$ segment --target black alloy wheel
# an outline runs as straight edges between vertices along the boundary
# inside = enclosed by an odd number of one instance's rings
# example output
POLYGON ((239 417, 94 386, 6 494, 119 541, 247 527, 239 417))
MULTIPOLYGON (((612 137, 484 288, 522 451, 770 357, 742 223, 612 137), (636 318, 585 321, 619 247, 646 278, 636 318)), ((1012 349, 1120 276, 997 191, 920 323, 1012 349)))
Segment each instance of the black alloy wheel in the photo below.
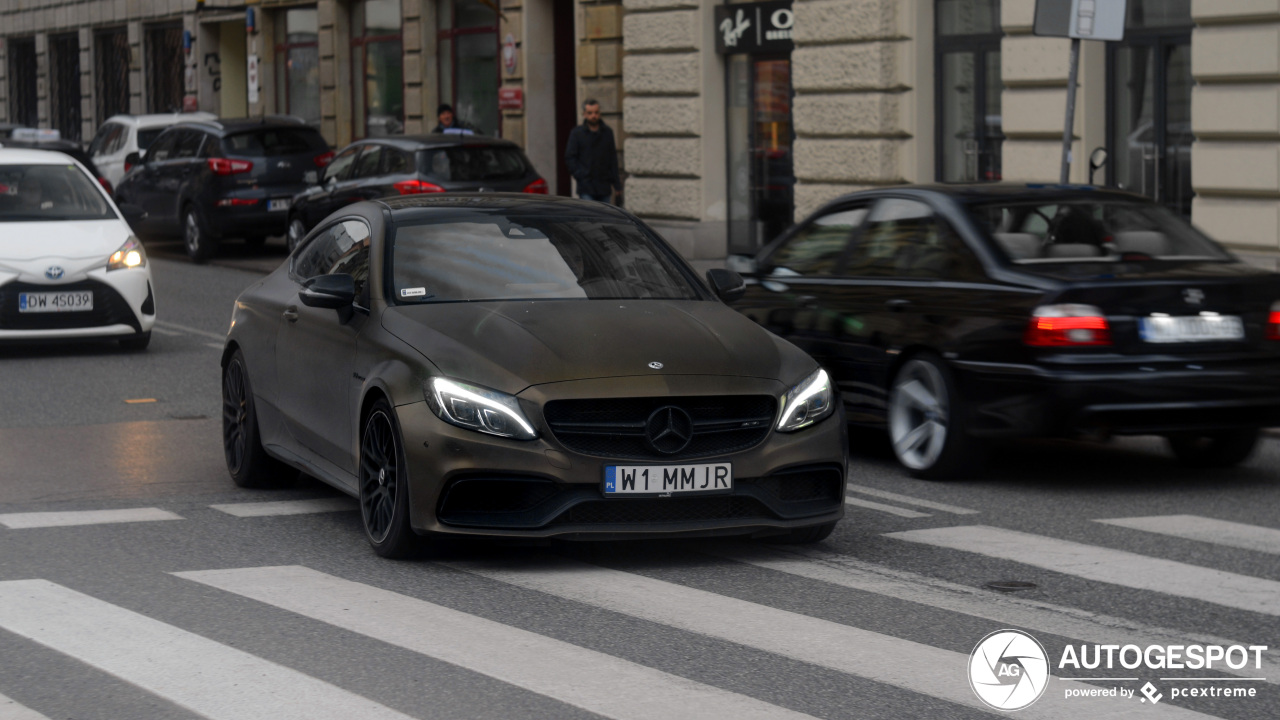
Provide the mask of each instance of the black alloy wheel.
POLYGON ((238 486, 246 488, 266 488, 286 485, 297 476, 285 466, 268 455, 262 447, 251 386, 242 352, 237 349, 223 371, 222 393, 223 399, 223 430, 224 452, 229 473, 238 486))
POLYGON ((1247 428, 1204 434, 1188 433, 1168 435, 1166 439, 1171 450, 1180 462, 1186 466, 1198 468, 1226 468, 1235 466, 1245 461, 1253 453, 1260 435, 1260 430, 1256 428, 1247 428))
POLYGON ((414 554, 419 544, 418 538, 410 526, 408 508, 408 477, 404 452, 399 430, 392 407, 384 400, 379 400, 369 413, 362 431, 358 480, 359 496, 363 526, 367 538, 377 555, 388 558, 406 558, 414 554))
POLYGON ((203 263, 212 257, 216 248, 216 241, 210 236, 199 210, 194 204, 188 204, 183 210, 182 225, 184 245, 190 259, 197 264, 203 263))

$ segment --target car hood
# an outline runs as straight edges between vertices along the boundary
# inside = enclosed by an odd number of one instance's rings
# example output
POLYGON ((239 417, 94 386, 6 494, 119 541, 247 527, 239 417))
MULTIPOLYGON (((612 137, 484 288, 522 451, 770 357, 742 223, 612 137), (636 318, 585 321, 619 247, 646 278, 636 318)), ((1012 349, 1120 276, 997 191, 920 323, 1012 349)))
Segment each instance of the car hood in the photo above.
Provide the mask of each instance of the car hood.
POLYGON ((123 220, 112 220, 0 223, 0 276, 31 278, 36 282, 45 282, 45 271, 55 264, 64 270, 64 282, 97 266, 105 264, 110 255, 128 240, 132 232, 123 220))
POLYGON ((738 376, 778 380, 785 384, 796 383, 816 367, 816 363, 798 348, 762 329, 746 317, 715 301, 619 300, 574 300, 428 304, 387 308, 382 323, 387 330, 419 350, 445 375, 513 394, 533 385, 596 378, 662 375, 738 376))

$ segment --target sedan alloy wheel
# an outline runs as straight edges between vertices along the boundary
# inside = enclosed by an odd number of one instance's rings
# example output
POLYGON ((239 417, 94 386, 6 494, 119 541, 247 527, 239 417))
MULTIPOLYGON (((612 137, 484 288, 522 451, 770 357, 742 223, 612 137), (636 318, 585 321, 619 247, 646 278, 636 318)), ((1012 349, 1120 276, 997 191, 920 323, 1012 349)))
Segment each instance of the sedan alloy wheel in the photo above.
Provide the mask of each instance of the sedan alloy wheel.
POLYGON ((975 442, 954 425, 960 406, 949 373, 942 361, 932 355, 924 354, 911 359, 905 363, 895 376, 889 399, 888 425, 894 452, 901 464, 917 477, 936 478, 952 477, 968 468, 977 455, 975 442))
POLYGON ((367 420, 362 434, 358 480, 362 519, 367 538, 377 553, 383 557, 396 558, 405 557, 412 553, 417 540, 408 522, 408 491, 406 465, 398 427, 392 416, 393 410, 385 401, 379 401, 374 407, 367 420))

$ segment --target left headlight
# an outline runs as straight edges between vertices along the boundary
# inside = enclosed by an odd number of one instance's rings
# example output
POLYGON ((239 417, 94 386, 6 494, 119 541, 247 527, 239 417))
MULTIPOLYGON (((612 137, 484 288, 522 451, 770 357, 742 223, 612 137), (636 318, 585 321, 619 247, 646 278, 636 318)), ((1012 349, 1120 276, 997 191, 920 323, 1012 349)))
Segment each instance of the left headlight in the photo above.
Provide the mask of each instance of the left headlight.
POLYGON ((829 416, 834 410, 831 384, 828 375, 820 368, 782 395, 781 404, 782 409, 776 428, 780 432, 791 432, 813 424, 829 416))
POLYGON ((443 420, 457 426, 493 435, 521 440, 531 440, 537 438, 537 433, 520 410, 518 400, 513 396, 486 388, 440 377, 435 377, 424 383, 424 394, 431 410, 443 420))
POLYGON ((121 247, 110 256, 107 267, 108 270, 130 269, 145 266, 147 260, 145 250, 138 238, 131 236, 121 247))

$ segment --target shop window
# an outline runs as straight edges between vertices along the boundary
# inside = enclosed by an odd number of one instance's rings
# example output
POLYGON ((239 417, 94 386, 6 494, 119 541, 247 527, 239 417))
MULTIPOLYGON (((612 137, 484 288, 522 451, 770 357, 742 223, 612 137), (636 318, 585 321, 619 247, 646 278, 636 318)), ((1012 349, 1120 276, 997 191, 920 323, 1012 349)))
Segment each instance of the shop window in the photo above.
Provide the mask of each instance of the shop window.
POLYGON ((400 0, 360 0, 354 4, 351 24, 353 75, 353 98, 356 128, 364 137, 402 134, 404 125, 402 22, 400 0))
POLYGON ((442 0, 440 7, 438 51, 440 97, 454 106, 456 118, 479 134, 499 136, 501 120, 497 102, 500 79, 499 54, 499 23, 495 3, 482 0, 442 0))
POLYGON ((286 9, 278 17, 276 24, 276 73, 277 107, 281 112, 298 117, 315 127, 319 126, 321 117, 320 106, 319 59, 318 42, 318 10, 312 7, 286 9))
POLYGON ((9 120, 13 123, 30 127, 38 126, 37 87, 36 83, 37 71, 35 42, 34 38, 8 39, 9 87, 9 120))
POLYGON ((147 110, 152 113, 180 112, 183 106, 184 86, 184 67, 181 25, 164 25, 146 29, 147 77, 147 110))
POLYGON ((936 0, 935 27, 936 174, 938 179, 947 182, 993 181, 1002 178, 1002 145, 1003 141, 1001 99, 1002 92, 1000 43, 1002 38, 999 0, 936 0))

